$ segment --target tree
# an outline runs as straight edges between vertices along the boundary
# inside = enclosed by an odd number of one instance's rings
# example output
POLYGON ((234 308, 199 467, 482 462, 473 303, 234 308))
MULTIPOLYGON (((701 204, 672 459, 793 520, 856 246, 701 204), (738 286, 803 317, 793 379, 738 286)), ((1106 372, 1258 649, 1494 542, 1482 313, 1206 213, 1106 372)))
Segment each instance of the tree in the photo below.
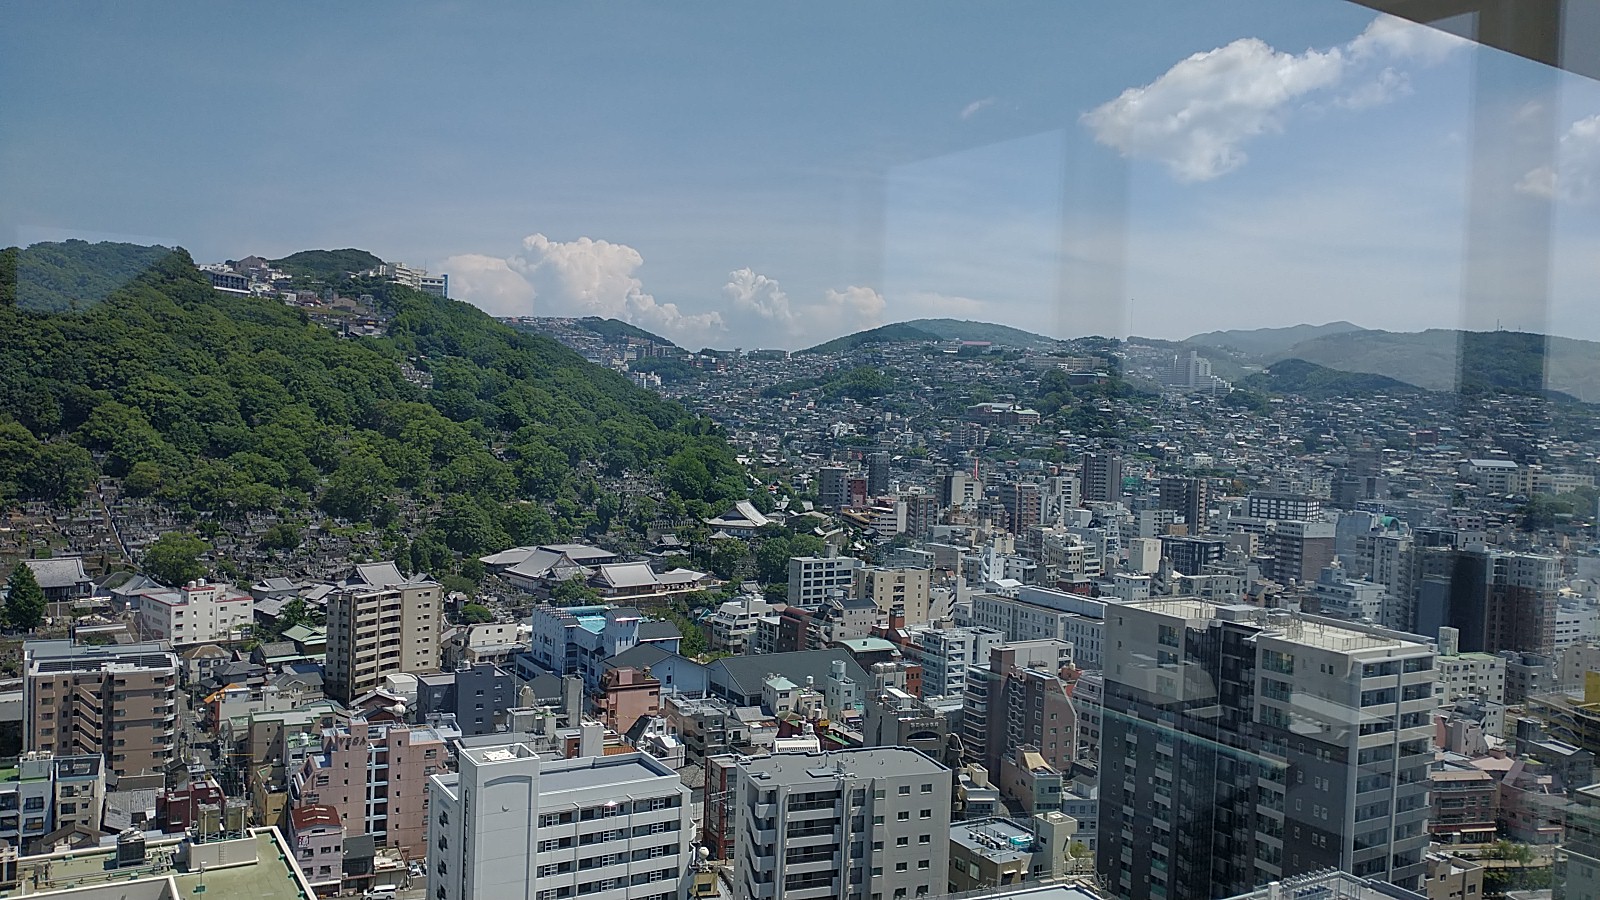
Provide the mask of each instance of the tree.
POLYGON ((14 631, 29 631, 43 623, 46 607, 45 596, 32 571, 25 563, 19 562, 10 574, 9 591, 3 612, 6 625, 14 631))
POLYGON ((152 578, 165 584, 178 586, 206 575, 206 568, 199 558, 212 548, 198 537, 186 532, 169 532, 162 535, 147 547, 141 561, 144 571, 152 578))
POLYGON ((495 618, 493 613, 486 605, 475 603, 467 603, 462 606, 459 618, 463 624, 483 624, 493 622, 495 618))
POLYGON ((599 600, 599 594, 580 579, 574 578, 559 582, 550 589, 550 599, 552 604, 560 606, 576 606, 590 604, 599 600))

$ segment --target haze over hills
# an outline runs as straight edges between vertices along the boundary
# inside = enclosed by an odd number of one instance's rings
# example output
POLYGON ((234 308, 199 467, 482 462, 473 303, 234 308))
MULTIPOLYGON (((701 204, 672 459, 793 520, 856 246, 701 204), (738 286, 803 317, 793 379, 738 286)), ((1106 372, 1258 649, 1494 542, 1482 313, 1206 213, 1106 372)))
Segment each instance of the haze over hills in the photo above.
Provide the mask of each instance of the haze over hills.
POLYGON ((1320 325, 1300 325, 1251 329, 1220 330, 1193 335, 1181 343, 1231 349, 1254 355, 1266 355, 1280 352, 1306 341, 1331 335, 1365 331, 1365 329, 1343 320, 1320 325))
POLYGON ((1003 347, 1040 350, 1052 349, 1060 343, 1057 339, 1000 324, 941 318, 937 319, 919 319, 885 325, 840 337, 796 352, 803 354, 832 353, 875 344, 903 342, 931 342, 957 340, 988 342, 1003 347))

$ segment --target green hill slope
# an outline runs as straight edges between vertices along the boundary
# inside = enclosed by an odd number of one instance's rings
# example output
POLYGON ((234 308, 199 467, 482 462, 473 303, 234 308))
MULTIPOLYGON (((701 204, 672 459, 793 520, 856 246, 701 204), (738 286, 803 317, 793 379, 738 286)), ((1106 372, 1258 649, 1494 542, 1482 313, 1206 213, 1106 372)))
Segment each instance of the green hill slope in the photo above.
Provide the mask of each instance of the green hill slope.
POLYGON ((1054 349, 1059 342, 1054 338, 999 324, 942 318, 913 320, 903 324, 934 334, 943 340, 958 340, 985 341, 1008 347, 1039 350, 1054 349))
MULTIPOLYGON (((23 498, 73 499, 99 470, 120 479, 127 494, 157 498, 187 517, 226 520, 261 511, 291 516, 316 509, 341 518, 407 527, 417 568, 437 568, 451 552, 465 554, 605 527, 631 502, 608 488, 626 473, 658 486, 666 502, 696 510, 746 495, 744 475, 713 426, 547 339, 517 334, 471 306, 376 282, 345 284, 345 291, 373 293, 391 317, 388 337, 345 340, 274 300, 214 292, 183 250, 177 250, 82 315, 52 315, 20 309, 9 295, 0 298, 0 505, 23 498), (401 372, 407 359, 431 376, 431 389, 412 384, 401 372)), ((16 253, 0 254, 0 284, 13 281, 16 253)))
POLYGON ((346 278, 381 266, 385 262, 369 252, 355 249, 336 250, 313 250, 301 251, 271 262, 276 267, 294 276, 331 283, 336 283, 346 278))
POLYGON ((797 354, 822 354, 843 352, 865 346, 903 342, 931 342, 941 340, 940 336, 907 323, 895 323, 840 337, 800 351, 797 354))
POLYGON ((1364 333, 1365 329, 1343 320, 1322 325, 1298 325, 1286 327, 1217 331, 1194 335, 1186 340, 1184 344, 1233 349, 1249 355, 1262 356, 1272 354, 1279 354, 1300 343, 1326 336, 1351 333, 1364 333))
POLYGON ((1431 390, 1469 393, 1494 392, 1531 395, 1545 391, 1563 393, 1590 403, 1600 402, 1600 343, 1514 332, 1469 332, 1435 329, 1417 333, 1369 331, 1327 335, 1299 343, 1271 358, 1276 359, 1294 358, 1345 371, 1381 375, 1431 390))

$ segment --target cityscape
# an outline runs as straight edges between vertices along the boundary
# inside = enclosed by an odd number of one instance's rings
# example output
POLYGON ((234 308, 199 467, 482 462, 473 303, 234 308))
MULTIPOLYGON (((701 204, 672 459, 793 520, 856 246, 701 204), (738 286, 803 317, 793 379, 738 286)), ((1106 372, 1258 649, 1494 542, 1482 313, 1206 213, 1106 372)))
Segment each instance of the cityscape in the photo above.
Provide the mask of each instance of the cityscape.
POLYGON ((397 3, 283 11, 172 2, 139 7, 19 6, 0 36, 0 487, 0 897, 155 900, 1600 900, 1600 174, 1600 23, 1588 0, 1342 0, 897 6, 397 3))

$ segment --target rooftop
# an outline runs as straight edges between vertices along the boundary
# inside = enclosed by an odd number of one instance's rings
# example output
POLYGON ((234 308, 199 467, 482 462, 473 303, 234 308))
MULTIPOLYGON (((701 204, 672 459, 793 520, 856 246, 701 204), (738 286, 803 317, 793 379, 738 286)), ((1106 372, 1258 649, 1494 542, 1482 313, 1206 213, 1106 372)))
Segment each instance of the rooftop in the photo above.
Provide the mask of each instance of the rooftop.
POLYGON ((1030 857, 1036 845, 1036 837, 1032 831, 1006 818, 994 818, 954 823, 951 832, 951 841, 965 848, 971 853, 981 855, 995 862, 1006 862, 1030 857))
POLYGON ((263 828, 241 839, 186 847, 177 839, 146 844, 146 865, 116 868, 114 847, 22 858, 17 861, 17 879, 28 886, 29 897, 71 893, 72 900, 173 900, 195 896, 203 884, 205 896, 225 900, 306 900, 315 894, 293 862, 291 853, 274 828, 263 828))
POLYGON ((783 753, 754 758, 739 765, 757 779, 769 779, 786 784, 833 783, 842 771, 851 777, 862 778, 898 777, 916 775, 948 777, 948 769, 915 749, 899 747, 874 747, 823 752, 783 753))

